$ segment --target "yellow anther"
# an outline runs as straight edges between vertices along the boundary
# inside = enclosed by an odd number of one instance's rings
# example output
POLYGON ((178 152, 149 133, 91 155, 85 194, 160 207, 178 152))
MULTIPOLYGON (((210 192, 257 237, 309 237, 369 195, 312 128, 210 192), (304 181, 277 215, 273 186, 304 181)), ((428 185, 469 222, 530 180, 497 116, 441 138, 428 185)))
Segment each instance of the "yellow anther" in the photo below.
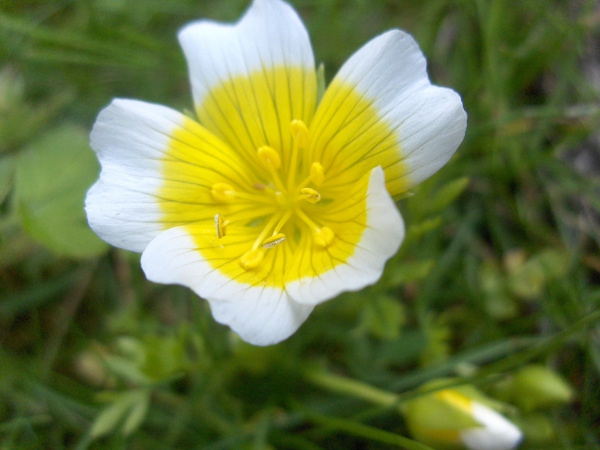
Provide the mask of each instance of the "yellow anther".
POLYGON ((315 231, 314 236, 315 242, 317 246, 325 248, 329 246, 332 242, 335 236, 334 232, 328 227, 325 226, 315 231))
POLYGON ((214 199, 221 202, 230 202, 234 201, 236 197, 234 188, 228 184, 224 183, 214 183, 211 188, 211 193, 214 199))
POLYGON ((290 125, 290 129, 291 133, 299 148, 307 148, 309 144, 310 136, 309 131, 305 123, 301 120, 293 120, 290 125))
POLYGON ((257 151, 258 157, 263 165, 268 168, 275 169, 279 169, 281 165, 281 160, 279 154, 272 148, 268 146, 261 146, 257 151))
POLYGON ((227 226, 230 222, 224 219, 222 215, 218 214, 216 214, 214 218, 215 227, 217 236, 220 239, 225 236, 226 236, 227 232, 227 226))
POLYGON ((241 256, 240 261, 241 266, 246 270, 251 270, 257 268, 261 263, 264 257, 264 250, 260 248, 255 248, 257 249, 252 249, 247 252, 241 256))
POLYGON ((286 235, 282 233, 278 233, 266 239, 262 242, 261 247, 265 249, 271 248, 282 243, 286 240, 286 235))
POLYGON ((302 188, 300 191, 300 196, 310 203, 314 204, 320 201, 321 197, 320 193, 317 191, 313 189, 309 188, 302 188))
POLYGON ((324 180, 324 169, 322 165, 318 162, 313 162, 310 168, 310 178, 313 183, 317 186, 323 185, 322 184, 324 180))

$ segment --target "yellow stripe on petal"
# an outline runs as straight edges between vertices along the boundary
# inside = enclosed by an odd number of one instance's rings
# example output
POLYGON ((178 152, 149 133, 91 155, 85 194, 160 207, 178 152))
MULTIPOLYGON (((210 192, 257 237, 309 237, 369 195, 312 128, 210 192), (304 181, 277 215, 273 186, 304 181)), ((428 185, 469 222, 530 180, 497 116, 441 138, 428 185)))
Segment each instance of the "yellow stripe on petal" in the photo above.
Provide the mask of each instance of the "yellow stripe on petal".
POLYGON ((313 205, 308 205, 305 209, 315 222, 322 225, 316 232, 304 234, 287 275, 286 290, 294 300, 304 304, 316 304, 333 297, 344 291, 359 289, 376 281, 381 275, 385 263, 396 251, 404 237, 404 227, 402 219, 386 189, 384 174, 382 168, 375 168, 352 186, 344 196, 328 204, 324 201, 313 205))
POLYGON ((438 391, 433 394, 441 400, 446 402, 457 410, 463 411, 466 415, 471 416, 473 413, 473 402, 470 398, 463 394, 455 390, 449 389, 443 389, 445 390, 438 391))
POLYGON ((292 145, 292 136, 289 129, 290 123, 294 120, 300 120, 309 123, 314 113, 316 101, 316 74, 303 68, 277 67, 255 71, 248 75, 236 76, 211 88, 202 104, 197 107, 197 115, 204 126, 227 142, 241 154, 248 166, 261 173, 266 172, 256 158, 256 150, 264 146, 270 146, 280 153, 283 165, 289 168, 292 145))
POLYGON ((252 192, 256 178, 242 162, 241 158, 234 150, 192 119, 186 118, 182 126, 174 130, 168 144, 168 148, 162 159, 162 186, 157 194, 159 206, 164 215, 162 219, 165 229, 185 224, 206 220, 212 221, 216 214, 224 215, 229 219, 238 220, 247 220, 272 212, 273 208, 265 203, 264 207, 248 199, 248 191, 252 192))
POLYGON ((291 282, 304 278, 318 277, 340 265, 345 264, 354 253, 367 225, 367 191, 370 177, 366 176, 354 183, 346 195, 333 202, 311 204, 307 202, 303 209, 304 219, 301 239, 291 267, 287 274, 287 281, 291 282))
POLYGON ((310 128, 312 142, 311 149, 311 160, 320 162, 326 175, 326 186, 337 192, 345 190, 360 177, 375 167, 380 166, 385 170, 388 190, 392 196, 397 196, 408 189, 409 181, 406 176, 408 168, 402 162, 402 150, 399 145, 399 137, 397 131, 384 119, 384 112, 377 109, 374 102, 363 96, 352 86, 345 84, 339 80, 334 80, 323 97, 310 128))
POLYGON ((288 245, 279 235, 269 240, 273 244, 251 249, 257 236, 256 227, 229 227, 226 236, 219 240, 214 233, 198 233, 198 225, 191 225, 187 228, 193 237, 195 245, 203 260, 207 262, 212 268, 222 274, 241 290, 257 287, 274 287, 284 290, 285 272, 292 258, 293 246, 288 245))

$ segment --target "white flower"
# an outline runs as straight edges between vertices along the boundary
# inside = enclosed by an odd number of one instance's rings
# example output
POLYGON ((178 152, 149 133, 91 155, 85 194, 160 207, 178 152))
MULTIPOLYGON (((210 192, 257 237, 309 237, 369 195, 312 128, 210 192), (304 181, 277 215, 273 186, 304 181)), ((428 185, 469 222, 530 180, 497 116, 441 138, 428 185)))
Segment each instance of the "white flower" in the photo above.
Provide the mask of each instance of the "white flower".
POLYGON ((374 38, 344 64, 317 106, 317 86, 314 59, 307 32, 293 8, 279 0, 256 0, 235 26, 200 20, 185 27, 178 35, 188 63, 197 120, 162 106, 119 98, 99 114, 90 139, 103 168, 100 178, 87 195, 86 206, 89 223, 100 237, 118 247, 142 253, 142 266, 149 280, 186 285, 209 302, 215 319, 236 331, 244 340, 257 345, 273 344, 289 337, 304 321, 316 305, 348 290, 358 290, 379 280, 386 260, 396 252, 404 237, 404 224, 392 199, 434 173, 447 162, 463 139, 467 120, 459 96, 449 89, 432 86, 427 77, 425 59, 412 37, 396 29, 374 38))

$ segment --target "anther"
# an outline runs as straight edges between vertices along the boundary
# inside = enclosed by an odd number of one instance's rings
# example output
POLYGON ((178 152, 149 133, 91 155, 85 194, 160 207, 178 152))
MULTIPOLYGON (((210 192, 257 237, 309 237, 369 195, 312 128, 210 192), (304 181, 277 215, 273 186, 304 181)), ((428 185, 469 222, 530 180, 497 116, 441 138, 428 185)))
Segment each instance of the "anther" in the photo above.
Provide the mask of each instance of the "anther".
POLYGON ((325 248, 329 246, 332 242, 335 236, 334 232, 328 227, 325 226, 321 228, 314 231, 314 236, 315 242, 317 246, 325 248))
POLYGON ((313 183, 317 186, 323 185, 322 184, 324 180, 324 169, 322 165, 318 162, 314 162, 311 164, 310 171, 310 178, 313 183))
POLYGON ((214 199, 220 202, 231 202, 235 200, 235 191, 233 187, 228 184, 224 183, 214 183, 211 188, 211 193, 214 199))
POLYGON ((302 188, 300 191, 300 197, 313 204, 319 202, 321 198, 321 196, 319 192, 313 189, 309 188, 302 188))
POLYGON ((226 236, 227 232, 227 226, 230 222, 224 219, 222 215, 218 214, 216 214, 214 218, 215 227, 217 236, 220 239, 225 236, 226 236))
POLYGON ((290 129, 291 133, 299 148, 307 148, 309 144, 310 136, 309 131, 305 123, 301 120, 293 120, 290 125, 290 129))
POLYGON ((278 233, 264 240, 261 245, 262 248, 267 249, 271 248, 282 243, 286 240, 286 235, 282 233, 278 233))
POLYGON ((259 159, 264 166, 271 169, 279 169, 281 165, 281 160, 279 154, 272 148, 268 146, 262 146, 257 150, 257 154, 259 159))
POLYGON ((257 268, 261 263, 264 257, 264 250, 260 248, 255 248, 257 249, 252 249, 247 252, 241 256, 240 261, 241 266, 246 270, 251 270, 257 268))

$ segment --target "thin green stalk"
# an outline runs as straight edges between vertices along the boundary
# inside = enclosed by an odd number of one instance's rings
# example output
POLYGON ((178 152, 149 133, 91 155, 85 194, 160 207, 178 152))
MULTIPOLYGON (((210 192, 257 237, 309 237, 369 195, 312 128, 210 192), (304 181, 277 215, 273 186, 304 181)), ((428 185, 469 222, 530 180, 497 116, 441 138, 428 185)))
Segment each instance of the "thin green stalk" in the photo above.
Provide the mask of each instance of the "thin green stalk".
POLYGON ((392 445, 396 447, 403 448, 409 450, 432 450, 430 447, 415 441, 393 433, 359 423, 338 418, 324 416, 310 412, 306 412, 307 418, 313 422, 328 428, 332 428, 349 434, 374 441, 392 445))
POLYGON ((400 395, 379 389, 362 382, 322 371, 311 370, 304 373, 305 378, 312 383, 322 388, 339 393, 362 399, 372 403, 386 407, 391 407, 397 405, 400 400, 400 395))

